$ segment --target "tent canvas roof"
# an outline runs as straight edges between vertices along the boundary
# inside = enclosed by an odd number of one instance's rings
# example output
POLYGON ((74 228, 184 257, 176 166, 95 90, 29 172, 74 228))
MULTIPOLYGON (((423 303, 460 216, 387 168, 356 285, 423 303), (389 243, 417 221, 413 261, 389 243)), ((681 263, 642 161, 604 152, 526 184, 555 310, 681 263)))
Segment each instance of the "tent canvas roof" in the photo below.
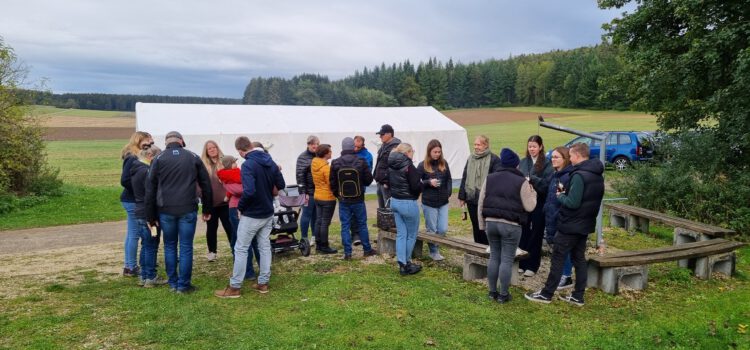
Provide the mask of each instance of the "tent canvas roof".
POLYGON ((199 155, 206 140, 215 140, 224 153, 235 155, 234 140, 240 136, 248 136, 250 140, 262 142, 276 162, 281 166, 287 184, 296 183, 295 166, 297 157, 306 147, 307 135, 317 135, 323 143, 331 144, 334 152, 333 158, 339 157, 341 149, 341 140, 346 136, 362 135, 366 140, 366 146, 375 159, 380 140, 376 133, 384 123, 393 126, 397 138, 412 145, 415 150, 414 160, 416 165, 423 159, 427 143, 434 138, 440 140, 443 145, 444 156, 448 162, 454 178, 460 178, 462 169, 469 154, 466 130, 431 107, 344 107, 310 106, 248 105, 210 105, 138 103, 136 107, 136 130, 150 132, 158 145, 163 145, 164 136, 173 129, 182 133, 188 149, 199 155))

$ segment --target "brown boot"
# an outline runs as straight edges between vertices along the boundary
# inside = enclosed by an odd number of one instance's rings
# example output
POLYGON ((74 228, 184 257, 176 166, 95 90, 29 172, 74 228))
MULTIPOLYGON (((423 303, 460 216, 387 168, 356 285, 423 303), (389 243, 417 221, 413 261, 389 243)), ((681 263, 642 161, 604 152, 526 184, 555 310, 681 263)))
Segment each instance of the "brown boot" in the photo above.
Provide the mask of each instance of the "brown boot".
POLYGON ((268 284, 258 284, 256 283, 252 285, 252 288, 257 289, 259 293, 263 294, 268 293, 269 289, 268 284))
POLYGON ((214 294, 216 297, 223 298, 238 298, 241 296, 241 292, 240 288, 235 288, 231 286, 228 286, 224 289, 220 290, 216 290, 214 294))

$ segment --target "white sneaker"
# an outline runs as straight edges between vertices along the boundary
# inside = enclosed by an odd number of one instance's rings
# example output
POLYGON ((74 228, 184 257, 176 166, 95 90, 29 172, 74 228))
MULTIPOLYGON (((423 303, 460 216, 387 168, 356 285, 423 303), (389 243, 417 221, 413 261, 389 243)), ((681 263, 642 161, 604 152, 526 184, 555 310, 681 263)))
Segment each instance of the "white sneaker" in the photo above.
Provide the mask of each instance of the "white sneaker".
POLYGON ((524 270, 520 268, 516 271, 520 274, 524 273, 524 270))
POLYGON ((487 246, 486 251, 487 254, 488 252, 488 255, 491 251, 491 247, 489 246, 487 246))
MULTIPOLYGON (((517 256, 522 255, 527 253, 527 252, 519 248, 516 248, 515 256, 517 256)), ((521 273, 524 271, 520 269, 519 268, 519 273, 521 273)))
POLYGON ((429 254, 433 261, 440 261, 444 260, 444 257, 438 252, 434 253, 431 253, 429 254))
POLYGON ((526 270, 523 275, 526 277, 533 277, 535 274, 536 273, 530 270, 526 270))
POLYGON ((208 252, 206 255, 207 260, 210 262, 214 262, 216 260, 217 256, 217 254, 213 252, 208 252))

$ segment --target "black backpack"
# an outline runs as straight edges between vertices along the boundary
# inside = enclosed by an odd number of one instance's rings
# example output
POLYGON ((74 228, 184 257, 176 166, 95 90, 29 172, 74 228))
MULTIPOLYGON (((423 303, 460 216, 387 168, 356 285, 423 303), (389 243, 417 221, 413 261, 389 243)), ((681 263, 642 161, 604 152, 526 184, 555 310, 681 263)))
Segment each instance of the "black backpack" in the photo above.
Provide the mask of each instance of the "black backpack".
POLYGON ((352 164, 344 165, 337 171, 338 178, 339 194, 341 198, 350 199, 357 198, 362 195, 362 187, 360 179, 360 171, 355 167, 356 161, 352 164))

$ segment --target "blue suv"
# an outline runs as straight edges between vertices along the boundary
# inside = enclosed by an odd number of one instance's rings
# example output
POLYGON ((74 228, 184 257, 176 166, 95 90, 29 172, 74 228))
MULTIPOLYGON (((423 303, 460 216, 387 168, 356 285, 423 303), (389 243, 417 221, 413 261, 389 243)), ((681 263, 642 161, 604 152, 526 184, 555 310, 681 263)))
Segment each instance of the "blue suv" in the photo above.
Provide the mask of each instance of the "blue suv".
MULTIPOLYGON (((654 148, 653 150, 654 141, 651 135, 646 132, 630 131, 605 131, 603 132, 594 132, 591 134, 601 135, 608 134, 605 145, 606 153, 606 161, 614 166, 618 170, 623 170, 627 168, 631 162, 646 161, 653 159, 654 148)), ((600 141, 592 139, 588 137, 580 136, 566 143, 564 146, 569 147, 576 143, 586 143, 590 148, 590 158, 599 158, 600 148, 600 141)), ((548 152, 547 157, 551 157, 551 152, 548 152)))

